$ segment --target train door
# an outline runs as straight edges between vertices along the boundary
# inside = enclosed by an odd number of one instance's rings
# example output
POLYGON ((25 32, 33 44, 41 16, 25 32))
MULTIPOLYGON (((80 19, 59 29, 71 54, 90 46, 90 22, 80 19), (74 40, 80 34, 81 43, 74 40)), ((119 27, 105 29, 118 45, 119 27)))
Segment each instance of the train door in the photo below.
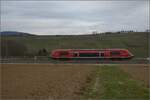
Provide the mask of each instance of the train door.
POLYGON ((79 57, 79 52, 74 52, 73 55, 73 57, 79 57))
POLYGON ((99 58, 104 58, 104 52, 99 52, 99 58))

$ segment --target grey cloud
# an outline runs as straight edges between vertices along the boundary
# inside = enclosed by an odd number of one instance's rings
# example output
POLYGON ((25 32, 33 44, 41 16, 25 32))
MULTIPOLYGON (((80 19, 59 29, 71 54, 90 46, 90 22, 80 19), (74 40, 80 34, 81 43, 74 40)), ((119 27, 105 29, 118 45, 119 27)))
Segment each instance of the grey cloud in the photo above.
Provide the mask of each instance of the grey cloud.
POLYGON ((5 30, 9 30, 26 31, 41 34, 73 34, 89 32, 92 30, 96 30, 101 32, 106 31, 117 31, 125 28, 128 29, 132 29, 142 31, 140 30, 144 30, 149 27, 148 26, 149 15, 147 10, 149 5, 147 3, 148 1, 144 0, 146 1, 92 1, 76 1, 78 2, 72 1, 57 1, 23 1, 8 1, 2 2, 2 29, 5 30))

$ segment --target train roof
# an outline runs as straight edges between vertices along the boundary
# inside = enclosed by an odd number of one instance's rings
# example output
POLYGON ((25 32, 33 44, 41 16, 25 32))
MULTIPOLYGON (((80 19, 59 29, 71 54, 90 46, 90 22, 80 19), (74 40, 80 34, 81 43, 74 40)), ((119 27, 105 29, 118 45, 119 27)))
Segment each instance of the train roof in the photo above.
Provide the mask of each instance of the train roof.
POLYGON ((80 51, 85 50, 128 50, 126 49, 114 48, 108 49, 110 48, 106 49, 55 49, 56 51, 67 50, 76 50, 74 51, 79 50, 79 51, 82 50, 80 51))

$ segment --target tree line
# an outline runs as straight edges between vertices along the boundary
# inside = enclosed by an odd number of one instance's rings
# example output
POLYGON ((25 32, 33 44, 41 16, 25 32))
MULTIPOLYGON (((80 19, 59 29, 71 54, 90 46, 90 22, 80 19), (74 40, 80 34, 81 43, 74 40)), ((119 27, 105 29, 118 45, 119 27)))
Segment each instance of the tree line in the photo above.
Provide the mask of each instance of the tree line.
POLYGON ((8 57, 13 56, 13 57, 28 56, 48 56, 49 52, 48 54, 48 51, 44 48, 37 50, 37 52, 33 53, 35 52, 30 53, 32 52, 29 52, 27 46, 23 43, 19 42, 21 41, 12 40, 4 39, 0 39, 0 57, 8 57))

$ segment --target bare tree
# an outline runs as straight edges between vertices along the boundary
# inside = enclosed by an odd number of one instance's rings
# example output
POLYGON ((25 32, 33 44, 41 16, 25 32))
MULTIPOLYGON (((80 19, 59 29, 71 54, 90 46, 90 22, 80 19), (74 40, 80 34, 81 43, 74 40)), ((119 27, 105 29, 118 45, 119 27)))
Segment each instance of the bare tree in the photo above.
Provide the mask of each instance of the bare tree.
POLYGON ((16 56, 25 56, 27 52, 27 48, 23 43, 13 40, 1 39, 0 42, 1 47, 0 48, 0 55, 1 57, 16 56))

